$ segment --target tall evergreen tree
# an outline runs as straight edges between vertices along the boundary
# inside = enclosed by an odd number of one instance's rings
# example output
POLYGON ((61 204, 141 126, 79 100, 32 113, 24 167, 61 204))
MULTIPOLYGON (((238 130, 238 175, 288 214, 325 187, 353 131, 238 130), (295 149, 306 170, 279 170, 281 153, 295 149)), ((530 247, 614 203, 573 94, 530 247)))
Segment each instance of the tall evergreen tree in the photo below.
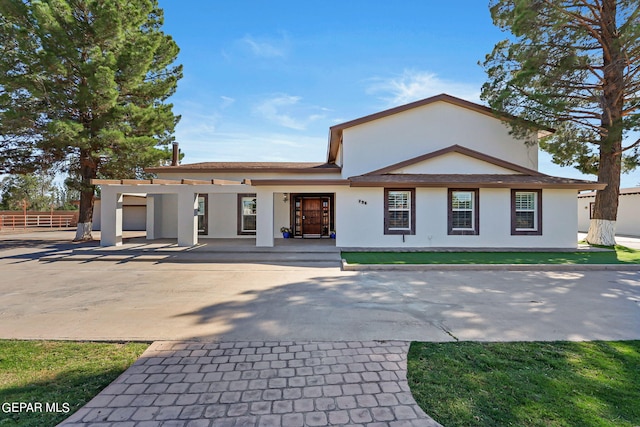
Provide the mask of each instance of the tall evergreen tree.
POLYGON ((182 74, 182 66, 174 65, 179 49, 171 37, 162 32, 163 13, 155 0, 1 0, 0 9, 0 172, 25 172, 60 165, 76 178, 75 184, 81 195, 77 240, 90 239, 95 189, 90 180, 96 178, 133 178, 142 176, 144 167, 160 164, 170 153, 164 147, 172 141, 174 128, 180 118, 172 113, 172 105, 165 102, 175 91, 182 74))
POLYGON ((597 174, 599 182, 608 184, 605 189, 597 192, 594 213, 587 239, 592 244, 614 245, 621 171, 638 167, 640 141, 632 137, 634 131, 640 130, 640 3, 636 0, 491 0, 490 8, 494 23, 502 29, 510 31, 514 36, 498 43, 483 63, 489 79, 483 87, 482 96, 493 108, 510 113, 518 118, 511 122, 513 134, 522 137, 533 130, 531 122, 555 128, 555 133, 541 141, 541 147, 552 154, 554 162, 563 165, 572 165, 584 173, 597 174))

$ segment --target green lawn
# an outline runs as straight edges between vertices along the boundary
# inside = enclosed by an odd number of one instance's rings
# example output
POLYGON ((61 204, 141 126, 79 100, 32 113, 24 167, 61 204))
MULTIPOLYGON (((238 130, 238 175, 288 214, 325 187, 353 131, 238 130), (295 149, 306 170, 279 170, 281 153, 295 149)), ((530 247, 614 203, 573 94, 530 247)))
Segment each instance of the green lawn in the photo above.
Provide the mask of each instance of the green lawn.
POLYGON ((342 257, 350 264, 636 264, 640 263, 640 251, 617 245, 614 250, 593 252, 464 252, 354 252, 342 251, 342 257))
POLYGON ((543 426, 547 427, 574 426, 578 427, 603 426, 640 426, 640 341, 624 341, 620 342, 484 343, 467 342, 445 343, 412 343, 408 357, 408 378, 412 393, 423 410, 446 427, 465 426, 543 426))
POLYGON ((10 341, 0 340, 0 406, 0 426, 52 426, 64 420, 86 403, 131 365, 149 345, 141 343, 110 343, 27 341, 10 341), (17 413, 9 405, 21 402, 27 404, 32 403, 31 412, 26 412, 29 408, 17 413), (42 411, 38 411, 37 403, 42 404, 42 411), (50 412, 46 412, 48 403, 50 412))

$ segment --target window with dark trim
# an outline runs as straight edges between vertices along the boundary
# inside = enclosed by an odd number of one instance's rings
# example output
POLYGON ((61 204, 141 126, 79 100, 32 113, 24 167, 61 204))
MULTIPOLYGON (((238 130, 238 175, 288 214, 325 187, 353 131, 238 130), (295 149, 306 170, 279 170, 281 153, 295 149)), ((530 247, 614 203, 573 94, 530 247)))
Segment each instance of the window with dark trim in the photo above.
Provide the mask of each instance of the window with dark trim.
POLYGON ((384 234, 390 235, 399 234, 397 235, 415 234, 415 189, 384 189, 384 234))
POLYGON ((256 201, 256 194, 237 194, 238 206, 237 235, 256 235, 257 206, 256 201))
POLYGON ((542 190, 517 190, 511 189, 511 235, 542 235, 542 190))
POLYGON ((479 235, 479 189, 448 189, 448 235, 479 235))

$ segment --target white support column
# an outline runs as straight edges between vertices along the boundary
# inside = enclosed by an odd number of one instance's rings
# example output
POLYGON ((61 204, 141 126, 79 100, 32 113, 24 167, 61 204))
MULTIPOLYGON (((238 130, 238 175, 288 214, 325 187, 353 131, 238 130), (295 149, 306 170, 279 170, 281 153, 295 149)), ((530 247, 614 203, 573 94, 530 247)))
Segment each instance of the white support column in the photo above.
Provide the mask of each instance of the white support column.
POLYGON ((273 191, 258 189, 257 194, 257 201, 256 246, 269 247, 274 247, 274 195, 273 191))
POLYGON ((197 203, 197 198, 198 194, 193 191, 188 185, 184 185, 179 191, 178 196, 178 246, 192 246, 197 245, 198 241, 197 226, 197 212, 198 208, 197 203))
POLYGON ((147 194, 146 199, 146 239, 153 240, 157 238, 156 235, 155 208, 156 196, 151 194, 147 194))
POLYGON ((103 186, 101 193, 101 246, 118 246, 122 245, 122 215, 123 195, 115 188, 108 186, 103 186))

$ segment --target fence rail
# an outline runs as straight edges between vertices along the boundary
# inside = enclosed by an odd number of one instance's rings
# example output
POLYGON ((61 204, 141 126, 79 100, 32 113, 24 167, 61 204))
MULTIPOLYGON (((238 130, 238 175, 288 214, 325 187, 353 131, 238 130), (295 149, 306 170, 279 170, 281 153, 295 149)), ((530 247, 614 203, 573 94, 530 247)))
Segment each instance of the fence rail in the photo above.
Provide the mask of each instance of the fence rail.
POLYGON ((77 224, 75 215, 47 215, 43 214, 33 215, 10 215, 2 214, 0 217, 0 230, 4 229, 37 228, 41 227, 46 228, 67 228, 76 226, 77 224))

